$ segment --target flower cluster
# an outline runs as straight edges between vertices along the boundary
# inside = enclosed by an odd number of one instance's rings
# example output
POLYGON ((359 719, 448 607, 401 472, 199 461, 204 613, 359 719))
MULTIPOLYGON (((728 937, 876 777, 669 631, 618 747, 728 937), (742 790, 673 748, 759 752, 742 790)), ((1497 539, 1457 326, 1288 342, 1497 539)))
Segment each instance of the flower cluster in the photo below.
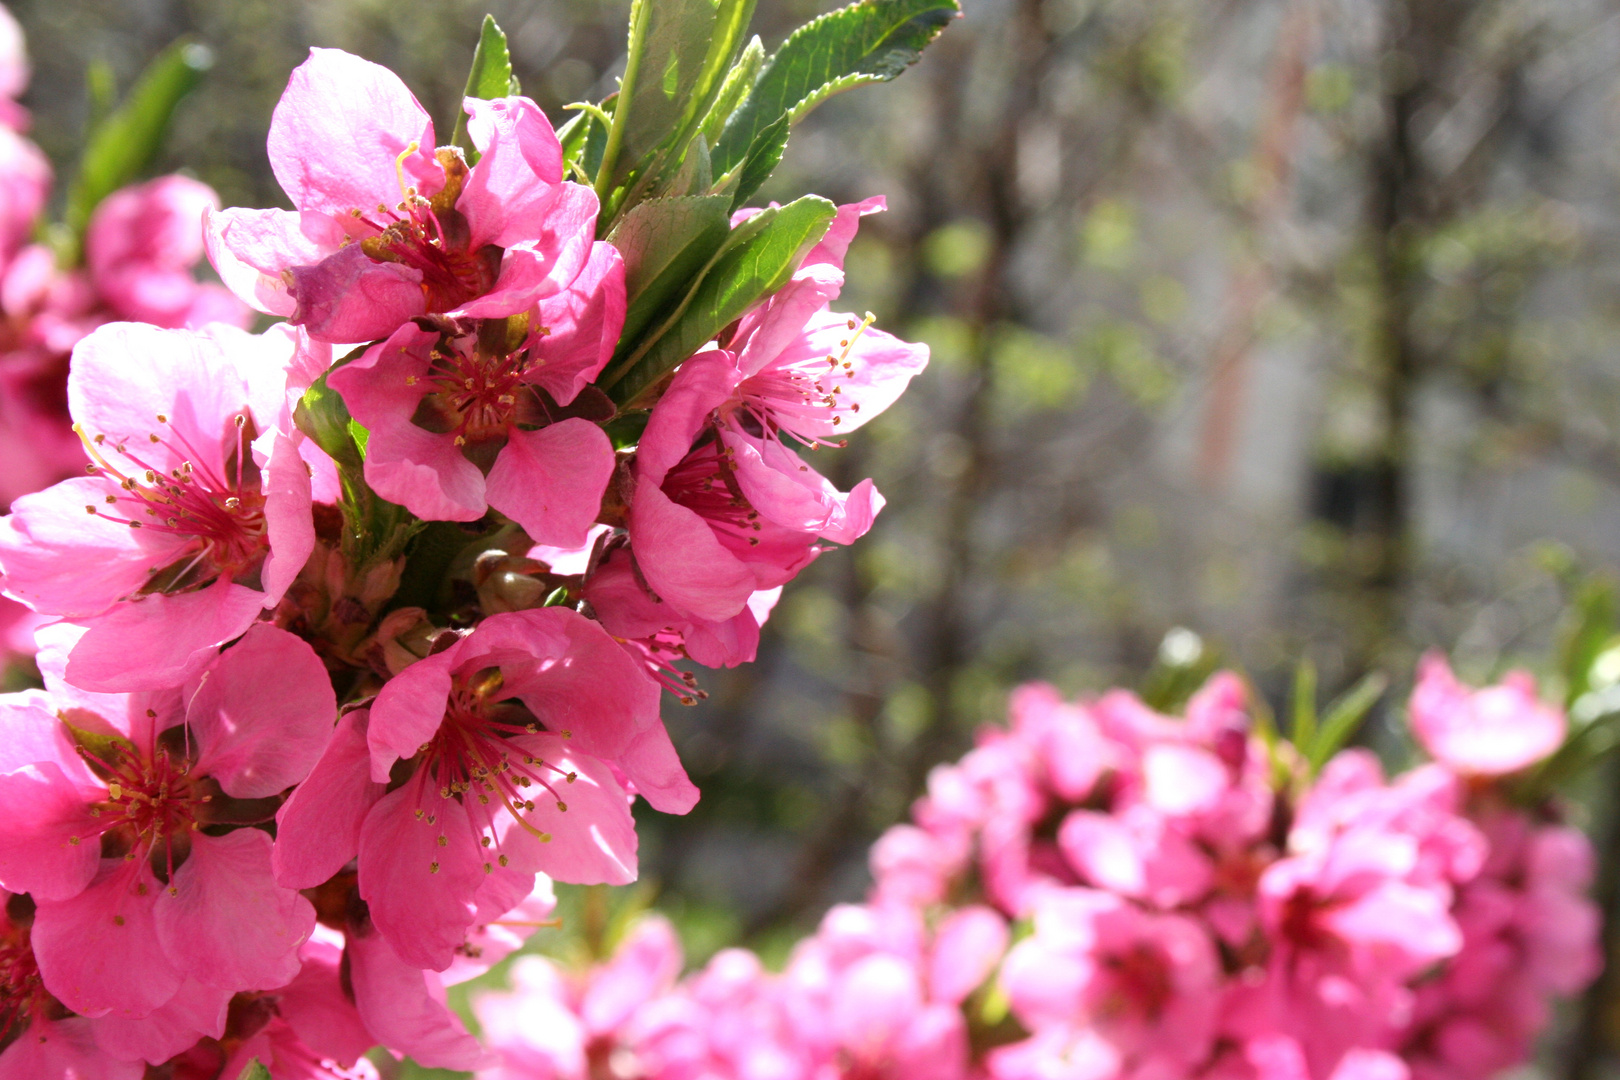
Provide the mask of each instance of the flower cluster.
POLYGON ((1316 775, 1292 745, 1263 739, 1251 725, 1246 687, 1232 674, 1216 674, 1177 717, 1161 715, 1124 690, 1072 704, 1038 684, 1013 695, 1010 728, 987 729, 960 763, 936 767, 909 823, 891 828, 873 848, 870 901, 835 907, 776 975, 745 950, 728 950, 682 982, 680 953, 667 924, 648 919, 599 967, 576 977, 537 957, 518 962, 511 992, 482 994, 474 1008, 501 1059, 480 1080, 730 1080, 1114 1080, 1125 1077, 1248 1080, 1484 1080, 1526 1060, 1555 996, 1578 993, 1598 972, 1598 910, 1586 897, 1594 857, 1585 836, 1554 819, 1551 806, 1516 806, 1503 782, 1555 752, 1566 734, 1563 713, 1539 703, 1522 672, 1477 692, 1459 684, 1441 657, 1424 658, 1409 710, 1413 733, 1433 760, 1389 780, 1367 750, 1342 750, 1316 775))
MULTIPOLYGON (((431 1067, 475 1068, 493 1061, 445 1004, 444 987, 486 971, 550 916, 552 881, 622 884, 638 874, 633 798, 682 814, 698 800, 659 714, 664 690, 689 703, 699 692, 685 665, 749 662, 778 591, 828 544, 857 540, 883 503, 868 480, 845 494, 799 458, 884 410, 925 365, 928 353, 834 310, 847 245, 879 199, 833 211, 778 287, 686 357, 633 409, 614 402, 595 382, 619 347, 628 307, 625 256, 605 239, 595 190, 566 178, 563 144, 529 98, 465 99, 467 146, 438 144, 429 116, 393 72, 341 51, 318 49, 293 74, 269 126, 269 159, 295 210, 221 209, 200 184, 172 177, 108 197, 90 226, 87 269, 58 273, 43 248, 17 249, 48 179, 36 152, 3 127, 32 209, 0 235, 7 323, 0 374, 58 364, 71 345, 63 418, 39 418, 75 447, 78 476, 16 492, 0 525, 3 592, 44 624, 33 639, 42 688, 0 698, 0 1077, 139 1078, 148 1065, 232 1080, 255 1058, 278 1080, 373 1074, 363 1055, 377 1045, 431 1067), (233 297, 188 275, 202 243, 233 297), (286 320, 255 336, 239 327, 247 305, 286 320)), ((16 82, 16 62, 0 54, 0 90, 16 82)))
MULTIPOLYGON (((30 116, 15 100, 28 84, 29 70, 22 34, 9 12, 0 6, 0 462, 0 510, 20 496, 72 475, 82 467, 83 452, 71 429, 65 392, 71 349, 96 327, 114 320, 135 320, 167 328, 198 327, 217 322, 246 327, 253 312, 221 285, 199 282, 192 272, 204 255, 200 217, 220 202, 211 188, 187 176, 171 175, 118 190, 100 202, 86 227, 83 265, 68 265, 47 244, 29 241, 40 232, 54 177, 48 160, 27 137, 30 116)), ((20 604, 0 598, 0 656, 32 653, 31 633, 38 622, 20 604)))

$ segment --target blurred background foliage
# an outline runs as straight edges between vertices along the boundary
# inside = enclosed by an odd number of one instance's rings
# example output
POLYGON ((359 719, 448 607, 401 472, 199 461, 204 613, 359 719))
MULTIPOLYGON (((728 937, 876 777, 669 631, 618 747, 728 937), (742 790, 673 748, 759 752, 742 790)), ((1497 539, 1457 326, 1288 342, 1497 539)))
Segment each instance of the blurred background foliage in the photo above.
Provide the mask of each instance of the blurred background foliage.
MULTIPOLYGON (((891 212, 867 222, 850 255, 846 305, 933 347, 933 365, 898 406, 818 464, 843 487, 872 474, 890 505, 861 546, 825 554, 784 597, 754 665, 706 676, 707 701, 665 713, 704 801, 684 820, 644 815, 644 882, 628 891, 568 890, 560 930, 543 932, 542 947, 582 956, 601 949, 628 912, 654 902, 680 925, 694 962, 735 941, 777 956, 828 903, 865 890, 864 849, 920 792, 930 765, 961 753, 1018 680, 1040 677, 1078 694, 1124 682, 1170 705, 1216 661, 1240 667, 1280 711, 1301 655, 1313 661, 1325 696, 1383 669, 1395 683, 1360 738, 1394 754, 1408 675, 1420 647, 1444 647, 1475 680, 1527 663, 1575 699, 1620 685, 1609 571, 1620 556, 1620 83, 1620 2, 1601 0, 966 0, 967 15, 899 82, 838 97, 801 126, 764 198, 813 190, 843 202, 885 192, 891 212)), ((287 205, 268 170, 263 137, 285 78, 311 44, 346 48, 399 71, 447 133, 484 12, 506 28, 522 87, 560 121, 564 103, 608 94, 623 53, 625 4, 574 0, 8 0, 30 37, 34 136, 65 172, 90 118, 171 40, 188 34, 214 51, 215 65, 180 110, 159 170, 183 168, 216 187, 227 205, 287 205)), ((1608 979, 1572 1017, 1553 1068, 1577 1078, 1614 1070, 1617 985, 1608 979)), ((1600 890, 1612 912, 1618 883, 1609 770, 1577 792, 1607 857, 1600 890)), ((762 0, 756 26, 769 47, 824 4, 762 0)))

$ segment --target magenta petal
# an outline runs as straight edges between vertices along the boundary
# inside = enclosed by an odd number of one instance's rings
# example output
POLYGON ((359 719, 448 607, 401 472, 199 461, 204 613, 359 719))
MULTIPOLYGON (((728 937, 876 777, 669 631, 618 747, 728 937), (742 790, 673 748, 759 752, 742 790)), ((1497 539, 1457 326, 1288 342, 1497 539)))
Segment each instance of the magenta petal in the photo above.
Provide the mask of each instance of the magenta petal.
POLYGON ((92 1034, 97 1025, 91 1021, 77 1016, 59 1020, 37 1020, 15 1040, 0 1052, 0 1080, 55 1080, 62 1077, 71 1080, 141 1080, 146 1074, 145 1065, 137 1061, 117 1061, 98 1046, 92 1034))
POLYGON ((112 487, 105 479, 85 476, 64 481, 42 491, 20 497, 12 503, 12 512, 0 519, 0 569, 6 594, 40 612, 81 618, 101 614, 114 602, 146 585, 152 566, 171 562, 185 541, 148 530, 136 530, 85 511, 87 506, 100 505, 112 487))
POLYGON ((557 187, 538 239, 507 248, 495 287, 450 315, 469 318, 499 318, 529 310, 536 302, 566 289, 581 273, 593 250, 598 201, 591 188, 565 181, 557 187))
POLYGON ((636 793, 647 799, 648 803, 661 812, 679 814, 688 813, 699 800, 699 791, 691 782, 682 765, 664 725, 660 722, 645 730, 616 761, 618 767, 634 786, 636 793))
POLYGON ((574 772, 577 779, 568 784, 552 769, 540 769, 537 774, 548 777, 559 798, 554 799, 543 789, 534 795, 535 808, 522 815, 531 825, 552 838, 544 843, 528 843, 529 834, 508 823, 504 839, 514 869, 540 871, 559 881, 582 884, 626 884, 637 879, 637 839, 628 798, 606 764, 593 757, 573 752, 568 741, 557 735, 543 734, 513 740, 527 753, 565 773, 574 772))
POLYGON ((370 753, 366 740, 366 710, 356 710, 343 715, 322 756, 277 813, 277 834, 272 863, 278 882, 292 888, 311 888, 326 882, 358 853, 361 829, 367 813, 385 793, 385 785, 370 780, 370 753))
POLYGON ((405 962, 437 971, 448 968, 474 919, 475 895, 484 878, 483 857, 467 812, 460 802, 427 790, 420 776, 377 802, 368 815, 361 831, 359 855, 359 891, 368 904, 372 920, 405 962))
POLYGON ((303 965, 298 976, 277 994, 279 1012, 298 1034, 299 1038, 320 1057, 332 1059, 347 1068, 378 1042, 366 1028, 357 1009, 345 991, 341 967, 342 948, 318 937, 306 943, 301 952, 303 965))
POLYGON ((490 505, 513 519, 535 543, 560 547, 575 547, 583 543, 600 510, 602 498, 616 465, 611 441, 599 426, 581 418, 569 418, 536 431, 512 430, 486 480, 486 497, 490 505))
POLYGON ((467 132, 482 155, 467 177, 455 207, 467 218, 472 233, 469 247, 476 249, 490 243, 506 249, 542 233, 555 198, 554 188, 562 181, 562 150, 550 122, 534 102, 521 96, 493 100, 465 99, 464 106, 469 118, 467 132))
POLYGON ((343 234, 334 228, 330 245, 311 240, 300 228, 300 214, 284 210, 232 208, 204 213, 204 237, 209 258, 225 285, 238 297, 263 313, 281 316, 291 315, 296 306, 281 272, 294 266, 316 264, 336 247, 343 234))
POLYGON ((431 119, 397 75, 383 67, 340 50, 316 48, 293 73, 273 113, 268 140, 270 163, 279 183, 299 210, 335 217, 356 209, 371 213, 379 203, 392 206, 402 197, 396 164, 423 195, 431 195, 442 186, 442 172, 434 159, 435 140, 431 119))
POLYGON ((187 978, 177 993, 165 1004, 151 1014, 138 1020, 109 1016, 98 1019, 94 1026, 95 1042, 109 1054, 125 1060, 142 1060, 158 1065, 189 1048, 201 1038, 219 1038, 224 1034, 232 992, 187 978))
POLYGON ((695 439, 709 421, 712 413, 730 398, 739 380, 733 356, 721 350, 708 350, 689 358, 677 370, 674 378, 654 409, 637 448, 636 468, 639 483, 661 484, 666 476, 689 452, 695 439))
POLYGON ((78 784, 93 785, 95 780, 78 755, 55 711, 63 704, 47 692, 35 690, 0 695, 0 772, 9 772, 23 766, 43 762, 52 762, 71 780, 78 784))
POLYGON ((329 673, 310 645, 287 631, 260 622, 205 670, 187 708, 186 720, 199 746, 197 773, 214 777, 228 795, 252 800, 275 795, 305 779, 331 738, 337 708, 329 673))
POLYGON ((540 301, 534 317, 546 332, 533 349, 542 366, 530 377, 560 404, 567 405, 603 368, 614 352, 627 310, 623 260, 617 249, 608 242, 593 243, 587 264, 566 290, 540 301))
POLYGON ((296 443, 291 437, 277 432, 266 468, 263 488, 265 497, 264 513, 269 551, 262 565, 261 578, 266 606, 277 603, 307 562, 316 545, 312 509, 312 477, 296 443))
POLYGON ((72 782, 54 762, 44 761, 0 775, 0 819, 8 823, 0 833, 0 886, 14 893, 32 893, 37 900, 63 900, 76 895, 92 882, 99 867, 101 822, 90 814, 90 802, 105 798, 105 791, 87 790, 72 782))
POLYGON ((545 647, 530 643, 532 654, 540 661, 531 672, 507 669, 506 691, 522 700, 553 731, 569 731, 570 746, 583 753, 611 760, 626 751, 641 733, 658 724, 659 688, 598 624, 566 608, 556 607, 490 616, 477 631, 486 636, 498 631, 512 634, 520 643, 547 641, 545 647))
POLYGON ((409 319, 427 312, 420 271, 396 263, 375 261, 366 255, 359 244, 351 244, 311 266, 291 268, 289 292, 298 305, 290 321, 303 327, 315 340, 336 343, 361 342, 385 337, 409 319))
POLYGON ((86 621, 87 630, 70 655, 66 678, 82 688, 101 691, 157 690, 185 683, 213 658, 213 648, 240 635, 251 625, 263 606, 264 593, 222 579, 200 591, 171 595, 155 594, 121 605, 106 614, 86 621))
POLYGON ((696 512, 673 503, 660 489, 646 482, 638 484, 629 515, 631 543, 638 564, 646 580, 658 597, 679 611, 719 623, 740 612, 756 588, 756 576, 715 538, 713 531, 696 512))
POLYGON ((301 894, 277 884, 271 870, 272 841, 267 833, 249 827, 218 837, 195 833, 189 858, 175 873, 172 890, 164 889, 156 903, 156 931, 172 962, 197 980, 235 992, 279 987, 290 981, 299 971, 298 949, 316 925, 313 906, 301 894))
POLYGON ((365 1025, 382 1045, 408 1055, 425 1067, 470 1070, 490 1064, 490 1057, 446 1005, 438 977, 413 966, 400 957, 381 934, 350 935, 347 946, 347 957, 356 1006, 365 1025))
POLYGON ((395 761, 413 756, 437 731, 443 717, 451 688, 451 656, 442 653, 413 664, 383 686, 371 708, 367 735, 371 750, 371 778, 378 783, 387 783, 395 761))
POLYGON ((46 988, 67 1007, 86 1016, 114 1015, 133 1019, 145 1017, 171 999, 181 986, 183 976, 169 960, 157 937, 153 906, 161 886, 143 861, 109 863, 110 871, 69 901, 39 902, 30 938, 46 988))

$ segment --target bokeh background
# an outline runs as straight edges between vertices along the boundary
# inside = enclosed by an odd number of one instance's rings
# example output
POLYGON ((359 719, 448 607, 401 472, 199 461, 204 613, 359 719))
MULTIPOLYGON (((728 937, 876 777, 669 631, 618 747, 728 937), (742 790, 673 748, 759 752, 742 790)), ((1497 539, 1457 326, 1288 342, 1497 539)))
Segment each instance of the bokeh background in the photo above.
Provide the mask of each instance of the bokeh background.
MULTIPOLYGON (((1395 676, 1391 693, 1360 738, 1396 755, 1403 683, 1421 647, 1443 647, 1477 680, 1519 663, 1549 674, 1576 601, 1598 595, 1620 552, 1620 10, 1614 0, 966 0, 967 14, 897 83, 835 98, 800 127, 766 196, 813 190, 841 201, 887 193, 891 212, 866 224, 850 255, 847 305, 933 347, 933 364, 900 404, 819 465, 843 486, 871 474, 890 502, 873 533, 854 550, 827 552, 784 597, 754 665, 705 678, 706 702, 665 712, 704 801, 684 820, 645 815, 644 883, 621 893, 571 891, 549 949, 592 950, 628 911, 653 902, 677 920, 694 961, 739 940, 775 956, 832 901, 862 894, 866 845, 907 810, 933 763, 959 754, 1017 681, 1042 677, 1077 695, 1121 683, 1166 696, 1217 661, 1239 667, 1280 706, 1300 656, 1309 656, 1330 693, 1377 669, 1395 676)), ((523 88, 560 121, 564 103, 609 92, 622 57, 627 3, 564 0, 7 0, 30 38, 34 136, 66 175, 96 104, 182 33, 208 45, 216 64, 179 113, 159 170, 185 169, 216 187, 227 205, 285 206, 263 153, 269 115, 289 72, 310 45, 341 46, 396 69, 448 131, 484 12, 506 28, 523 88)), ((1574 1079, 1616 1074, 1617 980, 1606 979, 1570 1013, 1542 1068, 1574 1079)), ((1600 888, 1611 913, 1618 883, 1611 771, 1571 793, 1607 857, 1600 888)), ((762 0, 755 25, 768 47, 826 4, 762 0)))

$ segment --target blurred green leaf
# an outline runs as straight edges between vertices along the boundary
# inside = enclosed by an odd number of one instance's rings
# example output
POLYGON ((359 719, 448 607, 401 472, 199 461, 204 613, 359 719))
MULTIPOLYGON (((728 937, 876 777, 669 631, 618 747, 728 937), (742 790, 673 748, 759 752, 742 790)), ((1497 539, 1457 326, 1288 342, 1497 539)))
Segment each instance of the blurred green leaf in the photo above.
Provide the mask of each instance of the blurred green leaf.
POLYGON ((239 1076, 238 1080, 271 1080, 271 1075, 267 1067, 255 1056, 239 1076))
POLYGON ((1313 746, 1299 746, 1314 771, 1318 770, 1349 740, 1387 688, 1388 680, 1382 673, 1374 672, 1365 677, 1332 705, 1322 719, 1313 746))
POLYGON ((1315 666, 1308 658, 1302 658, 1296 667, 1293 691, 1293 719, 1290 737, 1295 746, 1306 754, 1315 741, 1317 729, 1317 710, 1316 699, 1318 682, 1315 666))
POLYGON ((76 176, 68 194, 64 217, 72 250, 58 253, 66 264, 76 263, 81 252, 85 231, 95 209, 106 196, 139 178, 157 155, 177 105, 213 64, 212 51, 198 42, 182 39, 170 45, 149 64, 122 103, 89 131, 76 176))
POLYGON ((698 275, 675 310, 628 355, 617 355, 600 383, 623 409, 634 408, 637 397, 763 298, 783 287, 813 245, 825 234, 837 210, 832 203, 817 196, 805 196, 784 206, 769 208, 731 230, 722 246, 698 275))
MULTIPOLYGON (((463 96, 485 100, 493 100, 520 93, 519 83, 513 74, 507 38, 490 14, 485 15, 463 96)), ((451 143, 463 149, 469 164, 475 164, 480 156, 470 139, 467 128, 467 116, 459 100, 456 107, 456 118, 451 143)))
POLYGON ((748 96, 727 121, 714 148, 714 169, 725 176, 746 160, 759 135, 785 115, 794 124, 831 95, 866 83, 893 80, 920 57, 922 51, 960 11, 957 0, 864 0, 820 17, 796 29, 765 65, 748 96))
POLYGON ((595 187, 604 204, 604 231, 617 213, 638 201, 642 194, 657 194, 656 179, 676 173, 687 149, 722 90, 753 12, 754 0, 638 0, 632 7, 628 56, 618 103, 595 187), (627 189, 610 198, 616 188, 627 189))
POLYGON ((1560 670, 1565 682, 1565 707, 1570 709, 1581 696, 1616 680, 1594 677, 1594 665, 1606 649, 1615 633, 1617 616, 1615 591, 1612 582, 1602 578, 1593 578, 1582 583, 1573 597, 1567 617, 1568 621, 1559 650, 1560 670))
POLYGON ((589 185, 597 173, 605 149, 612 114, 617 102, 617 95, 611 95, 598 106, 587 103, 575 103, 566 107, 576 111, 575 116, 558 129, 557 133, 564 157, 565 165, 576 181, 589 185))

